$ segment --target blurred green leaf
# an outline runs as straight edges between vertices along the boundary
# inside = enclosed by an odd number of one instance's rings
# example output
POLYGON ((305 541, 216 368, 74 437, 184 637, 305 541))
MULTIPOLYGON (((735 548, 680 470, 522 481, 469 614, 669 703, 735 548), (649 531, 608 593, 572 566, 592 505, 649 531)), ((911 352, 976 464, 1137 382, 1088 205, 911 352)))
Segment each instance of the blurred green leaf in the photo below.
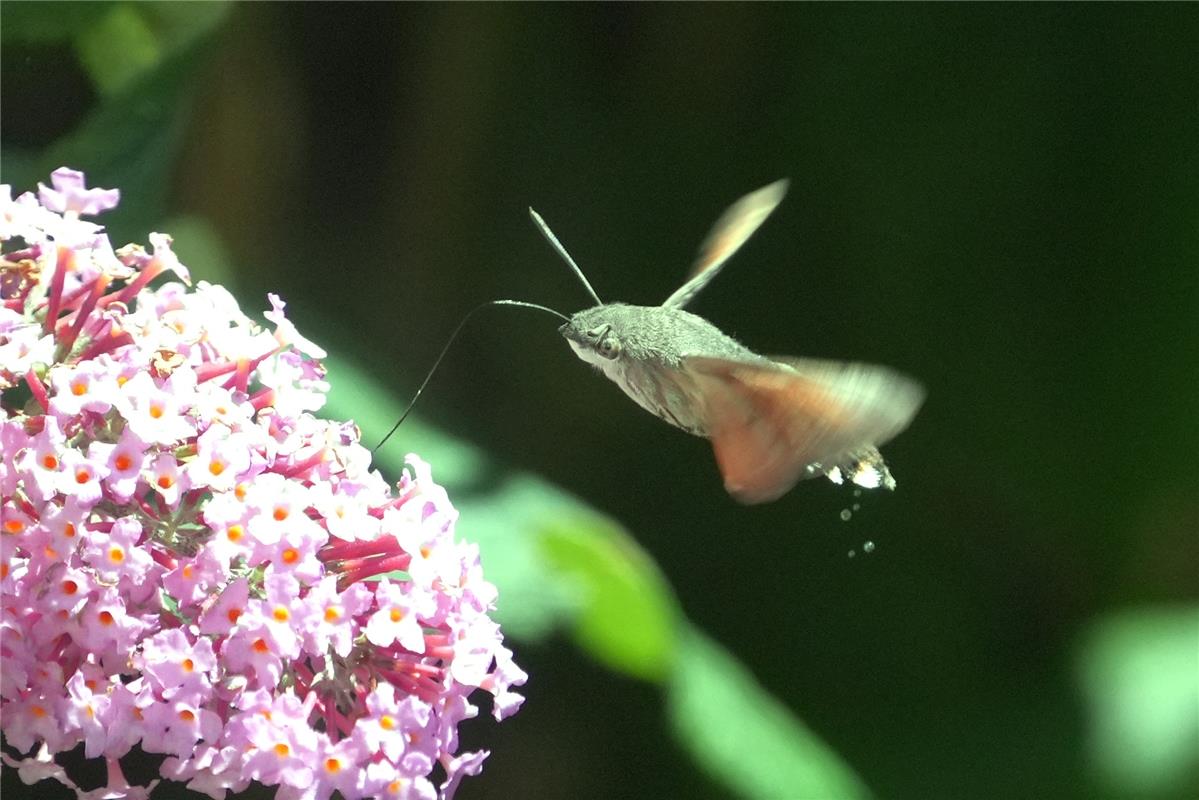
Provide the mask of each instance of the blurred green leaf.
POLYGON ((1079 659, 1081 678, 1091 712, 1091 748, 1095 769, 1119 796, 1189 796, 1186 782, 1199 775, 1199 609, 1195 608, 1130 610, 1098 621, 1084 640, 1079 659))
POLYGON ((76 38, 76 46, 81 61, 85 66, 95 85, 102 94, 114 94, 138 76, 156 66, 164 56, 161 42, 149 26, 146 19, 137 6, 121 3, 109 7, 107 13, 97 19, 94 24, 80 30, 76 38))
POLYGON ((201 280, 220 285, 236 294, 236 282, 237 272, 221 237, 208 220, 198 216, 186 215, 169 219, 163 222, 161 229, 170 233, 173 240, 172 248, 182 263, 188 267, 193 284, 201 280))
POLYGON ((75 46, 95 85, 104 95, 117 94, 135 79, 157 67, 164 59, 188 48, 207 34, 224 18, 229 6, 223 2, 155 2, 122 2, 108 5, 105 13, 93 18, 90 25, 76 28, 75 46))
POLYGON ((567 516, 540 532, 542 550, 551 566, 561 574, 568 575, 578 582, 585 593, 576 623, 575 632, 580 644, 598 660, 610 667, 645 679, 660 680, 667 675, 673 664, 679 619, 673 594, 651 559, 624 531, 609 521, 592 514, 588 519, 567 516))
POLYGON ((792 800, 811 798, 846 800, 870 796, 858 778, 823 742, 791 715, 787 709, 758 685, 752 675, 720 646, 706 637, 702 632, 689 625, 681 632, 675 672, 668 688, 669 717, 680 741, 709 774, 748 798, 785 798, 792 800))

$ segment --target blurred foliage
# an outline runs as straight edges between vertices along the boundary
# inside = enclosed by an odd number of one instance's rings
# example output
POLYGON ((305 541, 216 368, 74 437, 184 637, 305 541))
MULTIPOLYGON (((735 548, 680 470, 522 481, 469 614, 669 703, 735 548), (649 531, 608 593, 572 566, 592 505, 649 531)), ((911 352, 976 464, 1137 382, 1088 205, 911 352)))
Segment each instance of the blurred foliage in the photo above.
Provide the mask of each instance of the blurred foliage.
POLYGON ((1189 5, 867 6, 813 4, 568 6, 158 3, 5 3, 0 4, 0 177, 21 192, 65 163, 124 193, 120 210, 105 220, 117 244, 165 229, 195 276, 229 284, 252 315, 277 290, 302 331, 330 347, 331 409, 376 437, 389 427, 460 314, 480 300, 507 295, 575 309, 584 295, 527 222, 524 207, 537 205, 604 296, 650 303, 672 291, 707 225, 738 194, 780 176, 792 177, 792 195, 695 308, 759 350, 891 362, 928 382, 929 406, 887 452, 900 484, 895 496, 857 498, 816 483, 767 508, 741 508, 724 498, 703 443, 667 430, 575 361, 544 320, 497 316, 472 322, 411 419, 380 454, 392 475, 405 450, 427 458, 462 513, 461 535, 481 545, 486 573, 500 588, 500 616, 532 678, 522 714, 476 735, 494 756, 461 796, 633 796, 858 797, 870 786, 882 797, 1196 797, 1199 660, 1194 619, 1199 590, 1199 268, 1199 79, 1199 17, 1189 5), (877 552, 847 560, 869 538, 877 552), (1178 612, 1141 611, 1169 601, 1178 612))
POLYGON ((1093 769, 1120 793, 1134 797, 1158 796, 1199 777, 1199 682, 1196 671, 1199 654, 1199 610, 1192 608, 1166 609, 1131 609, 1096 622, 1084 638, 1079 657, 1080 672, 1091 715, 1090 739, 1093 769))

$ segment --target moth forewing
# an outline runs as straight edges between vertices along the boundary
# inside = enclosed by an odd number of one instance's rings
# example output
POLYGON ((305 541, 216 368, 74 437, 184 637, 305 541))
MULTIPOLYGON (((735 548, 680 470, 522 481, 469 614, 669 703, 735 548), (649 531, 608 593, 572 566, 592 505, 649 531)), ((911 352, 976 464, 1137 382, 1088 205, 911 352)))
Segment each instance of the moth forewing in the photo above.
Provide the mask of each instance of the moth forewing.
POLYGON ((922 385, 902 373, 880 365, 830 360, 797 358, 786 356, 768 356, 771 360, 793 371, 806 380, 822 386, 833 404, 838 407, 847 438, 854 438, 851 432, 863 440, 861 444, 877 446, 882 445, 906 429, 922 404, 926 394, 922 385))
POLYGON ((784 197, 789 183, 786 179, 781 179, 739 199, 719 218, 700 247, 700 252, 689 274, 689 280, 663 303, 664 307, 681 308, 714 278, 728 259, 740 248, 765 220, 784 197))
POLYGON ((694 356, 685 362, 701 387, 705 402, 705 423, 727 491, 741 502, 756 503, 777 499, 800 480, 827 472, 884 443, 908 424, 923 395, 917 384, 887 369, 856 364, 790 359, 785 362, 747 362, 694 356))

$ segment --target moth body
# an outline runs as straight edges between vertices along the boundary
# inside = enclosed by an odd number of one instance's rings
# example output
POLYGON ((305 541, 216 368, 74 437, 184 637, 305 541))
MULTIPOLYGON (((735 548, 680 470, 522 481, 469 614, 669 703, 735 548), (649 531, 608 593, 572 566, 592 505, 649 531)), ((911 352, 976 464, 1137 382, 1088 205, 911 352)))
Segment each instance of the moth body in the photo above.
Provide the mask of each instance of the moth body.
POLYGON ((580 311, 558 329, 579 358, 597 368, 643 408, 671 425, 698 436, 709 436, 709 430, 700 387, 685 367, 686 357, 697 355, 709 355, 746 361, 767 361, 746 348, 703 318, 682 309, 612 303, 580 311))

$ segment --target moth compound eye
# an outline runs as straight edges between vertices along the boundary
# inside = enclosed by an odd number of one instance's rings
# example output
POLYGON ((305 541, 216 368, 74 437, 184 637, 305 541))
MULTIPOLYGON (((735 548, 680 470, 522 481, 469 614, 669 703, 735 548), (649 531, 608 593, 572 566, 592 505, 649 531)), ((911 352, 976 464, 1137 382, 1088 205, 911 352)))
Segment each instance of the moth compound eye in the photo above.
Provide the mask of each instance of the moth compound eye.
POLYGON ((598 340, 601 335, 605 332, 606 328, 604 327, 595 327, 584 332, 585 337, 592 340, 598 340))
POLYGON ((597 346, 599 353, 606 358, 610 359, 614 359, 620 354, 621 348, 619 341, 613 337, 607 337, 600 342, 597 346))

